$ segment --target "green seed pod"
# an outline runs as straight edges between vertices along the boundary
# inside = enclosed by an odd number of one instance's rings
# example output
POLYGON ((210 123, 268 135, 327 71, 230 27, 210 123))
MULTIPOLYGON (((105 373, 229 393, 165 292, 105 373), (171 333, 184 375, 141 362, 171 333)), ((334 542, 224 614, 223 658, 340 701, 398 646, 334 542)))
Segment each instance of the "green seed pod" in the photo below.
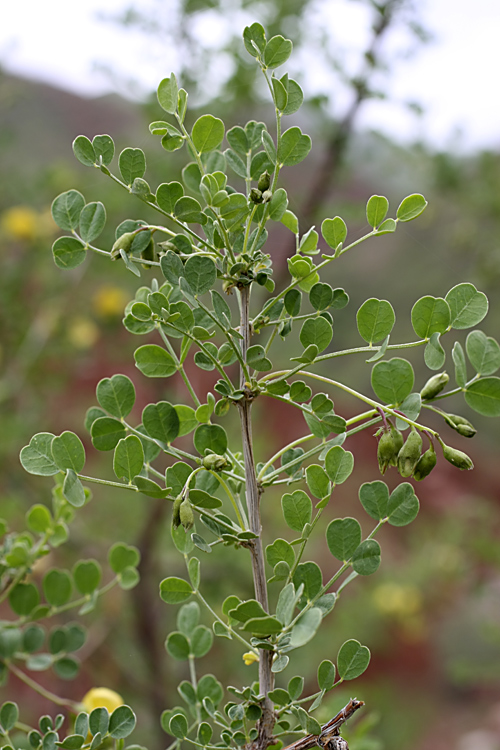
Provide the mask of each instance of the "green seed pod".
POLYGON ((414 470, 413 477, 416 481, 420 481, 429 475, 437 463, 437 459, 435 451, 431 446, 427 451, 422 454, 414 470))
POLYGON ((397 465, 397 457, 404 443, 404 438, 402 432, 395 427, 395 426, 391 424, 391 433, 393 440, 395 449, 395 453, 389 465, 396 467, 397 465))
POLYGON ((169 249, 170 250, 178 254, 180 252, 178 247, 171 240, 168 240, 157 243, 158 247, 162 253, 166 253, 169 249))
POLYGON ((215 454, 210 454, 203 457, 202 463, 205 469, 209 470, 218 471, 222 470, 227 464, 227 459, 223 456, 215 454))
POLYGON ((461 470, 470 470, 474 468, 473 462, 469 456, 463 452, 443 444, 443 454, 445 459, 461 470))
MULTIPOLYGON (((141 251, 141 258, 145 260, 154 261, 155 259, 155 243, 152 237, 145 249, 141 251)), ((148 270, 151 266, 148 264, 141 264, 144 269, 148 270)))
POLYGON ((262 192, 263 192, 269 189, 271 182, 270 174, 269 174, 267 170, 265 172, 260 175, 258 182, 258 189, 262 192))
POLYGON ((181 522, 186 532, 188 531, 193 527, 194 523, 194 515, 192 507, 188 499, 186 497, 181 503, 179 509, 180 522, 181 522))
POLYGON ((453 429, 463 436, 470 438, 474 436, 477 431, 474 427, 470 421, 465 418, 458 415, 448 414, 444 416, 444 418, 447 424, 453 429))
POLYGON ((183 497, 181 493, 174 501, 173 508, 172 521, 174 528, 178 528, 181 522, 180 513, 180 507, 183 501, 183 497))
POLYGON ((420 458, 422 446, 422 439, 419 433, 412 427, 411 431, 406 440, 398 455, 398 469, 401 476, 406 478, 411 476, 420 458))
POLYGON ((257 188, 252 188, 249 196, 250 200, 254 203, 259 204, 263 202, 262 191, 257 188))
POLYGON ((394 458, 397 457, 398 452, 396 449, 394 440, 390 430, 382 432, 380 437, 377 450, 377 457, 380 471, 382 475, 384 474, 388 467, 388 466, 393 465, 394 458))
POLYGON ((130 250, 133 241, 136 235, 136 232, 126 232, 116 239, 111 251, 111 258, 115 260, 120 257, 120 250, 124 250, 127 254, 130 250))
POLYGON ((449 380, 449 376, 446 372, 442 372, 431 377, 424 386, 420 393, 422 400, 430 400, 436 397, 445 387, 449 380))

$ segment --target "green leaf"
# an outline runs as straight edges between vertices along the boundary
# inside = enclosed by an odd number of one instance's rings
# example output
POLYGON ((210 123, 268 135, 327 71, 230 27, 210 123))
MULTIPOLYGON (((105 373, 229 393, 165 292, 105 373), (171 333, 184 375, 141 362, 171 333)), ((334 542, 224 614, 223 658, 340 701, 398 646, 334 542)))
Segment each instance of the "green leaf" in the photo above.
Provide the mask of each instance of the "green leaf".
POLYGON ((376 481, 369 483, 364 483, 359 490, 359 498, 362 505, 368 515, 378 521, 386 517, 389 500, 389 491, 387 485, 381 481, 376 481))
POLYGON ((314 562, 306 562, 299 564, 293 577, 293 582, 297 591, 303 583, 303 594, 310 603, 320 591, 323 585, 321 568, 314 562))
MULTIPOLYGON (((277 158, 277 154, 276 147, 273 140, 271 136, 267 131, 268 130, 263 130, 262 135, 262 141, 265 152, 269 160, 273 166, 276 164, 277 158)), ((252 167, 252 173, 254 171, 252 167)))
POLYGON ((97 384, 96 394, 99 404, 111 415, 119 419, 126 417, 133 408, 135 401, 135 389, 133 383, 127 376, 120 374, 116 374, 109 378, 104 378, 97 384))
POLYGON ((94 735, 99 734, 103 736, 107 734, 109 725, 109 713, 106 707, 97 707, 90 712, 89 717, 89 730, 94 735))
POLYGON ((371 345, 380 342, 390 334, 395 324, 395 315, 393 307, 388 301, 372 298, 364 302, 357 312, 357 324, 358 330, 362 338, 371 345))
POLYGON ((89 139, 85 136, 81 135, 75 138, 72 145, 73 151, 77 159, 86 166, 92 166, 96 163, 97 157, 93 146, 89 139))
POLYGON ((52 526, 52 518, 50 512, 46 506, 39 504, 35 504, 30 508, 26 514, 26 520, 28 528, 33 532, 43 534, 52 526))
POLYGON ((295 555, 292 547, 286 540, 280 539, 276 539, 274 542, 266 547, 266 558, 269 565, 274 568, 277 563, 283 561, 287 563, 290 568, 292 567, 295 561, 295 555))
POLYGON ((362 646, 359 641, 353 639, 345 642, 341 647, 338 653, 337 660, 337 664, 339 676, 342 680, 350 680, 359 677, 367 668, 369 664, 371 655, 369 650, 366 646, 362 646))
POLYGON ((434 370, 441 370, 446 360, 446 354, 440 342, 440 334, 436 332, 432 334, 429 341, 424 350, 424 361, 428 368, 434 370))
POLYGON ((125 183, 130 187, 136 178, 141 178, 144 176, 146 169, 145 153, 139 148, 126 148, 120 153, 118 162, 121 175, 125 183))
POLYGON ((269 68, 275 68, 283 64, 290 57, 293 47, 292 42, 280 35, 276 35, 268 41, 265 47, 263 55, 263 63, 269 68))
POLYGON ((257 344, 248 348, 246 359, 248 365, 259 371, 268 371, 272 369, 272 363, 266 356, 266 352, 262 346, 257 344))
POLYGON ((154 438, 170 444, 179 434, 180 421, 175 407, 167 401, 162 401, 155 404, 150 404, 145 407, 142 414, 142 419, 143 425, 149 435, 154 438))
POLYGON ((172 73, 170 77, 163 79, 160 83, 157 90, 157 95, 158 101, 163 110, 170 114, 174 114, 177 110, 178 102, 178 87, 175 75, 172 73))
POLYGON ((185 265, 185 276, 192 290, 195 295, 203 294, 211 288, 215 282, 216 276, 216 268, 215 264, 209 257, 200 255, 191 255, 188 259, 185 265))
POLYGON ((401 404, 407 396, 411 393, 414 383, 414 373, 412 365, 406 360, 399 358, 393 358, 388 361, 377 362, 372 369, 371 381, 374 392, 384 403, 397 404, 401 404))
POLYGON ((195 630, 191 637, 191 648, 192 652, 196 658, 201 658, 209 652, 213 643, 213 634, 211 630, 205 626, 199 625, 195 630))
POLYGON ((466 349, 468 357, 472 365, 478 374, 482 376, 490 376, 500 368, 500 346, 494 338, 488 337, 480 330, 476 330, 469 333, 466 342, 466 349))
POLYGON ((309 293, 309 299, 312 306, 315 310, 320 311, 326 310, 332 304, 334 296, 334 290, 329 284, 318 282, 311 289, 309 293))
POLYGON ((118 442, 115 451, 113 465, 113 469, 118 479, 122 479, 131 484, 134 477, 142 470, 144 462, 144 453, 141 441, 136 435, 129 435, 118 442))
POLYGON ((191 135, 194 146, 200 154, 214 150, 220 145, 224 137, 225 130, 223 121, 210 115, 204 115, 197 119, 193 127, 191 135))
POLYGON ((350 517, 342 519, 336 519, 331 522, 327 528, 326 535, 327 544, 332 555, 339 560, 345 562, 351 558, 361 541, 361 528, 359 523, 356 519, 350 517))
POLYGON ((46 573, 43 579, 42 584, 45 597, 48 603, 53 607, 63 606, 70 600, 72 592, 72 579, 68 572, 64 570, 59 570, 55 568, 46 573))
POLYGON ((307 401, 311 398, 312 392, 311 388, 303 381, 294 381, 290 387, 290 399, 297 403, 302 403, 307 401))
POLYGON ((77 589, 81 594, 86 595, 92 594, 98 587, 101 579, 102 573, 100 565, 95 560, 91 559, 92 560, 81 560, 76 563, 72 571, 74 582, 77 589))
POLYGON ((286 494, 282 496, 281 504, 285 521, 289 527, 293 530, 301 533, 306 523, 310 523, 312 515, 312 502, 308 495, 302 490, 297 490, 291 494, 286 494))
POLYGON ((318 346, 318 352, 324 351, 330 343, 333 336, 332 325, 324 318, 320 316, 313 318, 307 319, 302 326, 299 336, 302 345, 306 348, 312 344, 318 346))
POLYGON ((196 600, 182 606, 179 611, 177 617, 177 626, 182 633, 189 638, 199 623, 200 613, 200 609, 196 600))
POLYGON ((365 361, 368 363, 375 362, 384 357, 387 350, 390 338, 389 334, 384 340, 378 350, 370 357, 365 361))
POLYGON ((188 196, 180 197, 174 206, 174 213, 178 219, 187 223, 197 223, 203 225, 207 223, 207 217, 202 211, 200 203, 195 199, 188 196))
POLYGON ((135 351, 134 356, 137 368, 147 377, 170 377, 178 370, 174 359, 165 349, 157 345, 149 344, 140 347, 135 351))
POLYGON ((37 587, 32 583, 17 583, 9 595, 9 603, 13 611, 18 615, 22 617, 29 615, 38 605, 40 600, 40 596, 37 587))
POLYGON ((123 705, 116 708, 113 712, 110 717, 108 730, 111 737, 115 739, 122 739, 130 735, 134 729, 136 724, 136 718, 134 713, 130 707, 126 705, 123 705))
POLYGON ((184 194, 183 186, 178 182, 174 181, 169 183, 163 183, 157 188, 156 195, 157 205, 163 210, 170 214, 174 214, 174 209, 177 202, 184 194))
POLYGON ((241 622, 246 622, 251 619, 265 617, 268 613, 263 608, 261 604, 256 599, 251 599, 240 603, 228 613, 230 617, 241 622))
POLYGON ((55 198, 52 204, 51 209, 52 216, 56 224, 62 229, 70 232, 77 229, 80 221, 80 215, 85 205, 85 198, 81 193, 75 190, 70 190, 61 194, 55 198))
POLYGON ((251 149, 249 145, 245 130, 239 126, 235 126, 228 131, 227 130, 226 137, 228 142, 233 150, 242 156, 246 156, 251 149))
POLYGON ((322 617, 322 611, 317 607, 313 607, 304 613, 299 619, 293 628, 291 633, 290 644, 290 648, 298 648, 309 642, 314 636, 321 623, 322 617))
POLYGON ((467 379, 467 369, 464 350, 461 344, 457 340, 454 344, 452 352, 452 358, 455 365, 455 378, 458 386, 462 388, 466 385, 467 379))
POLYGON ((291 166, 298 164, 307 156, 311 148, 311 138, 307 135, 302 133, 300 127, 294 126, 283 133, 280 140, 277 155, 277 159, 282 165, 291 166))
POLYGON ((188 599, 193 592, 191 585, 186 580, 176 577, 169 577, 160 582, 160 596, 162 600, 169 604, 178 604, 188 599))
POLYGON ((387 517, 391 525, 399 527, 407 525, 415 519, 419 511, 419 501, 411 484, 406 482, 398 485, 390 495, 387 507, 387 517))
POLYGON ((387 214, 389 204, 388 199, 382 196, 374 195, 367 201, 366 214, 369 225, 373 228, 378 227, 384 220, 387 214))
POLYGON ((306 482, 311 493, 316 498, 321 499, 329 495, 331 491, 330 481, 328 476, 322 467, 316 464, 312 464, 306 468, 306 482))
POLYGON ((465 401, 473 410, 485 416, 493 417, 500 416, 500 378, 496 377, 487 377, 474 382, 468 386, 465 392, 465 401))
POLYGON ((86 501, 85 491, 81 482, 76 473, 72 469, 68 469, 63 484, 62 491, 65 498, 73 507, 82 507, 86 501))
POLYGON ((93 421, 91 428, 91 436, 94 447, 98 450, 104 451, 113 450, 116 446, 121 438, 125 437, 126 432, 123 424, 115 419, 107 417, 100 417, 93 421))
POLYGON ((339 245, 345 241, 347 234, 347 228, 345 223, 342 218, 337 216, 332 219, 326 219, 322 222, 321 231, 323 237, 331 249, 336 250, 339 245))
POLYGON ((341 446, 337 445, 330 448, 325 457, 325 469, 328 476, 334 485, 344 483, 352 472, 354 465, 354 457, 352 453, 343 449, 341 446))
POLYGON ((53 458, 51 447, 52 441, 55 436, 51 433, 39 433, 31 438, 29 445, 24 447, 20 453, 20 460, 23 467, 28 473, 43 476, 51 476, 59 473, 59 468, 53 458))
POLYGON ((200 508, 214 509, 222 506, 222 502, 219 498, 215 497, 204 491, 200 489, 192 489, 189 496, 192 504, 197 507, 200 508))
POLYGON ((92 143, 97 163, 101 161, 103 165, 108 166, 113 159, 115 151, 115 146, 113 140, 109 135, 104 134, 102 135, 97 135, 93 138, 92 143))
POLYGON ((326 691, 330 690, 334 686, 336 673, 336 669, 334 664, 329 660, 323 660, 319 666, 317 674, 318 685, 320 689, 326 691))
POLYGON ((77 267, 85 260, 86 254, 86 250, 84 245, 79 239, 72 237, 60 237, 53 243, 52 248, 53 255, 56 266, 62 269, 72 269, 77 267))
POLYGON ((288 98, 288 94, 287 90, 284 85, 278 78, 272 77, 271 81, 273 93, 273 98, 275 105, 278 110, 283 112, 287 106, 288 98))
MULTIPOLYGON (((284 115, 290 115, 298 111, 303 102, 304 96, 303 92, 299 84, 294 80, 289 78, 286 86, 288 97, 287 104, 283 112, 284 115)), ((283 81, 284 76, 281 80, 283 81)))
POLYGON ((261 24, 255 22, 250 26, 245 28, 243 34, 244 45, 249 54, 255 57, 259 57, 264 51, 266 44, 265 31, 261 24))
POLYGON ((69 431, 65 431, 59 436, 52 439, 51 449, 53 458, 59 469, 63 470, 70 469, 77 473, 81 472, 85 464, 85 452, 84 447, 79 437, 75 434, 69 431))
POLYGON ((418 300, 413 307, 411 313, 411 319, 413 328, 415 332, 420 338, 427 339, 434 333, 445 333, 450 324, 451 318, 451 312, 447 301, 442 298, 436 298, 432 296, 425 296, 418 300))
POLYGON ((133 568, 138 566, 140 561, 140 555, 139 551, 136 547, 130 546, 120 542, 117 542, 110 548, 108 557, 111 568, 117 574, 121 574, 125 570, 129 568, 133 568))
POLYGON ((247 621, 242 629, 245 632, 249 632, 257 636, 264 637, 282 632, 283 626, 275 617, 268 615, 263 617, 254 618, 247 621))
POLYGON ((425 209, 427 205, 427 202, 421 194, 414 194, 404 198, 397 210, 397 220, 404 222, 410 221, 418 217, 425 209))
POLYGON ((8 732, 13 729, 18 720, 19 716, 19 710, 17 704, 9 701, 3 704, 0 709, 0 724, 4 732, 8 732))
POLYGON ((360 575, 370 575, 376 572, 380 564, 381 557, 380 544, 375 540, 371 539, 367 539, 360 544, 353 554, 351 562, 353 570, 360 575))
POLYGON ((160 485, 148 478, 139 475, 133 478, 133 482, 137 487, 140 492, 151 498, 167 498, 170 494, 170 488, 162 488, 160 485))
POLYGON ((57 742, 56 745, 66 750, 80 750, 85 741, 84 737, 79 734, 73 734, 75 735, 70 735, 64 738, 63 742, 57 742))
POLYGON ((288 692, 281 688, 276 688, 268 693, 269 697, 276 705, 281 706, 285 706, 290 702, 291 698, 288 692))
POLYGON ((80 217, 80 234, 85 243, 90 243, 100 235, 104 228, 106 221, 106 211, 104 205, 100 202, 93 202, 86 205, 81 212, 80 217))
POLYGON ((170 656, 178 660, 185 660, 189 659, 190 651, 190 645, 188 640, 185 635, 180 632, 171 632, 168 636, 165 642, 165 647, 170 656))
POLYGON ((445 298, 451 310, 451 326, 456 329, 464 329, 472 327, 481 322, 486 315, 488 310, 488 300, 485 294, 478 291, 474 285, 469 283, 463 283, 455 286, 448 292, 445 298))
POLYGON ((203 456, 207 450, 211 453, 215 453, 221 455, 226 452, 228 443, 226 431, 220 425, 212 424, 202 424, 196 429, 193 440, 194 445, 199 454, 203 456))
POLYGON ((294 234, 298 234, 299 229, 298 220, 295 214, 291 211, 287 209, 281 218, 281 222, 294 234))
POLYGON ((276 221, 280 221, 287 210, 288 202, 287 194, 284 188, 279 188, 274 192, 269 205, 269 219, 276 221))

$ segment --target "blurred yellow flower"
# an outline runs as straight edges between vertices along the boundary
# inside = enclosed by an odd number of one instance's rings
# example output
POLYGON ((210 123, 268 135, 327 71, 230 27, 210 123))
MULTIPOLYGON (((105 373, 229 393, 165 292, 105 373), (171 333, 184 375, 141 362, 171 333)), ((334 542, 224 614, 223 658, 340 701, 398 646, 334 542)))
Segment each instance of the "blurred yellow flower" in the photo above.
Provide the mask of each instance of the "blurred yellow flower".
POLYGON ((68 324, 67 335, 69 341, 75 348, 82 349, 87 349, 93 346, 99 338, 99 329, 97 326, 91 319, 82 316, 75 318, 68 324))
POLYGON ((8 234, 16 239, 23 240, 32 240, 38 235, 38 225, 39 217, 36 211, 29 207, 23 206, 15 206, 5 210, 1 216, 1 226, 8 234))
POLYGON ((82 705, 85 711, 90 713, 93 709, 103 707, 107 709, 109 713, 112 713, 115 709, 124 704, 124 700, 117 692, 105 687, 91 688, 85 695, 82 700, 82 705))
POLYGON ((259 661, 259 656, 254 652, 245 652, 242 657, 246 666, 250 666, 254 663, 259 661))
POLYGON ((422 604, 422 595, 418 588, 412 585, 406 585, 395 583, 386 583, 378 586, 373 593, 373 598, 375 605, 380 612, 386 615, 405 618, 416 614, 421 610, 422 604))
POLYGON ((122 288, 109 285, 104 285, 99 288, 93 296, 92 301, 94 312, 99 316, 105 318, 117 317, 122 315, 126 304, 128 300, 128 296, 122 288))

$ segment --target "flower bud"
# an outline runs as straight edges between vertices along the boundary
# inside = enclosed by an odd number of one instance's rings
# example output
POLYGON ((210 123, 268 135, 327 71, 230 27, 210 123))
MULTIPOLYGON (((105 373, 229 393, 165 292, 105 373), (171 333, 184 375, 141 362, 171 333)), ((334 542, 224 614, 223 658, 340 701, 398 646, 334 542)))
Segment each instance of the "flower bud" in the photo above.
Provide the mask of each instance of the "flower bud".
POLYGON ((437 463, 437 459, 435 451, 433 447, 430 447, 427 451, 422 454, 414 470, 413 477, 416 481, 420 481, 429 475, 437 463))
POLYGON ((271 200, 272 196, 272 192, 269 190, 265 190, 262 194, 262 200, 263 202, 267 202, 271 200))
POLYGON ((395 453, 389 465, 396 467, 397 465, 397 457, 404 443, 403 433, 395 427, 395 426, 391 424, 391 433, 393 440, 395 449, 395 453))
POLYGON ((181 503, 179 509, 179 515, 180 521, 186 532, 194 526, 194 515, 192 507, 188 499, 186 497, 181 503))
POLYGON ((443 454, 445 459, 461 470, 470 470, 474 468, 473 462, 469 456, 463 452, 443 444, 443 454))
POLYGON ((383 475, 394 459, 395 455, 397 458, 398 451, 396 451, 393 437, 390 430, 382 432, 380 437, 377 450, 377 456, 380 472, 383 475))
POLYGON ((258 182, 258 189, 262 192, 263 192, 269 189, 271 182, 270 174, 269 174, 267 170, 265 172, 260 175, 258 182))
POLYGON ((398 469, 401 476, 406 478, 411 476, 420 458, 422 446, 422 439, 419 433, 412 427, 411 431, 406 440, 398 455, 398 469))
POLYGON ((476 434, 476 430, 470 421, 465 418, 458 415, 448 414, 444 416, 444 417, 447 424, 453 429, 463 436, 468 437, 472 437, 476 434))
POLYGON ((227 459, 223 456, 215 454, 209 454, 204 457, 202 461, 203 467, 208 470, 219 471, 223 469, 227 464, 227 459))
POLYGON ((136 232, 126 232, 116 239, 113 245, 111 252, 111 258, 114 260, 120 257, 120 250, 124 250, 127 254, 130 250, 133 241, 136 235, 136 232))
POLYGON ((183 497, 181 493, 174 501, 173 510, 172 521, 174 528, 178 528, 181 522, 180 513, 180 507, 183 501, 183 497))
POLYGON ((446 372, 442 372, 431 377, 424 386, 420 393, 422 400, 430 400, 436 397, 445 387, 449 380, 449 376, 446 372))
POLYGON ((263 200, 262 195, 262 191, 257 188, 252 188, 249 197, 252 202, 258 204, 262 203, 263 200))

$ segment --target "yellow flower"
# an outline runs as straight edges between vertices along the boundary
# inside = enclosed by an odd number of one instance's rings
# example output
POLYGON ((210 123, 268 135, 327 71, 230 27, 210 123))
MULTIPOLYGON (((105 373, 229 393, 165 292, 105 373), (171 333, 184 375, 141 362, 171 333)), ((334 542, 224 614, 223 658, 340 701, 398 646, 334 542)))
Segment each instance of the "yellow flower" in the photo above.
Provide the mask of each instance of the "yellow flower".
POLYGON ((93 346, 99 338, 99 330, 95 323, 91 319, 84 317, 76 317, 71 322, 68 327, 67 335, 70 342, 75 348, 82 349, 87 349, 93 346))
POLYGON ((404 585, 396 583, 386 583, 378 586, 373 593, 373 597, 375 605, 382 614, 400 618, 405 618, 416 615, 421 609, 422 605, 422 596, 420 591, 414 585, 404 585))
POLYGON ((124 704, 124 700, 117 692, 105 687, 91 688, 85 695, 82 700, 82 704, 83 708, 86 712, 90 713, 93 709, 103 707, 107 709, 109 713, 112 713, 115 709, 124 704))
POLYGON ((245 652, 242 657, 246 666, 250 666, 254 663, 259 661, 259 656, 254 652, 245 652))
POLYGON ((92 301, 93 308, 96 314, 103 318, 109 318, 121 316, 123 314, 124 308, 128 300, 128 295, 119 287, 109 285, 105 285, 100 287, 93 296, 92 301))
POLYGON ((34 239, 38 233, 38 224, 39 216, 33 209, 23 206, 15 206, 8 209, 2 214, 1 221, 2 228, 10 235, 16 239, 29 241, 34 239))

